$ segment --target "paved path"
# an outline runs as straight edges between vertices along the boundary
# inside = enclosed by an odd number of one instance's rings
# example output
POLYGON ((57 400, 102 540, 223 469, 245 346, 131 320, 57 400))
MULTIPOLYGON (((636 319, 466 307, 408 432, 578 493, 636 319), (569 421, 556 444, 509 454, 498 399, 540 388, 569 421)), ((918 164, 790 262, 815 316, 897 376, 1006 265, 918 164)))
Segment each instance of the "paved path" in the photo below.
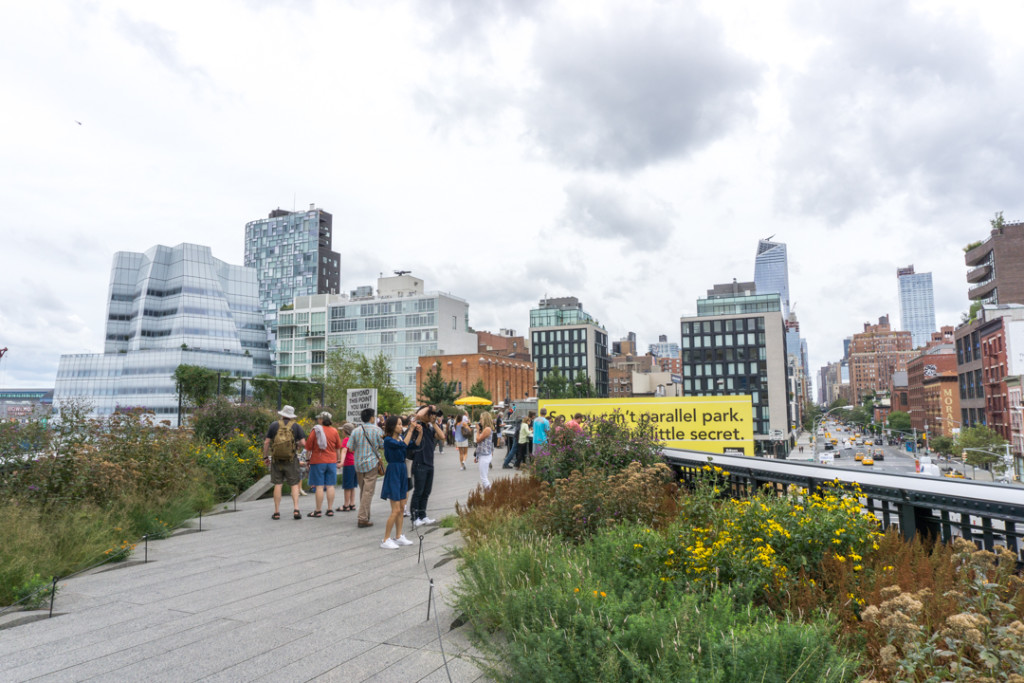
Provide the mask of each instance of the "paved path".
MULTIPOLYGON (((448 605, 456 577, 456 563, 446 550, 462 544, 458 534, 439 527, 422 527, 424 563, 417 564, 417 545, 389 551, 378 548, 389 504, 377 498, 372 509, 373 528, 357 529, 355 512, 337 513, 331 518, 291 520, 289 497, 282 502, 282 520, 271 521, 272 501, 268 499, 238 505, 238 511, 203 516, 201 533, 188 530, 149 544, 149 564, 144 564, 141 544, 131 560, 61 582, 53 618, 27 622, 35 613, 16 613, 0 619, 0 665, 1 681, 251 681, 324 681, 448 682, 441 651, 442 645, 452 682, 483 681, 464 627, 450 629, 457 616, 448 605), (437 620, 426 621, 429 583, 424 566, 434 579, 437 620)), ((467 471, 458 470, 456 449, 449 447, 439 456, 428 512, 435 520, 454 513, 454 505, 477 485, 478 473, 470 457, 467 471)), ((500 467, 503 450, 496 452, 492 478, 513 473, 500 467)), ((304 513, 313 510, 312 495, 299 499, 304 513)))

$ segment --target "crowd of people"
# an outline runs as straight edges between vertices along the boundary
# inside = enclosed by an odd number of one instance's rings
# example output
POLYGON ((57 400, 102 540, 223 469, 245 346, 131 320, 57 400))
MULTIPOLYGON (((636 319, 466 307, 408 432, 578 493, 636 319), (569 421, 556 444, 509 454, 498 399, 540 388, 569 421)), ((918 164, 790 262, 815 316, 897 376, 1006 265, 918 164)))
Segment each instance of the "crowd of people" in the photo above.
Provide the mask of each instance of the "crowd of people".
MULTIPOLYGON (((298 424, 293 406, 284 406, 278 413, 281 419, 271 423, 264 441, 263 453, 273 486, 274 520, 279 520, 283 485, 288 483, 293 504, 293 519, 303 519, 298 505, 304 468, 308 468, 308 487, 313 490, 315 508, 306 517, 334 517, 336 512, 356 512, 357 528, 372 528, 371 503, 377 492, 377 479, 381 479, 380 498, 389 501, 390 509, 380 547, 389 550, 413 544, 404 534, 405 518, 409 518, 414 529, 437 522, 426 515, 435 472, 435 452, 443 452, 446 444, 458 450, 458 468, 465 471, 471 444, 482 487, 489 488, 494 450, 502 445, 503 430, 513 411, 481 412, 474 424, 465 412, 446 416, 435 406, 427 404, 406 415, 378 415, 372 407, 362 410, 359 424, 344 423, 339 430, 333 426, 331 413, 322 411, 308 436, 298 424), (342 483, 342 505, 334 508, 339 469, 342 483)), ((502 467, 509 469, 522 467, 531 456, 534 447, 545 443, 552 425, 542 407, 539 417, 532 411, 503 435, 507 452, 502 467)), ((582 431, 582 416, 578 414, 566 424, 560 415, 554 424, 582 431)))

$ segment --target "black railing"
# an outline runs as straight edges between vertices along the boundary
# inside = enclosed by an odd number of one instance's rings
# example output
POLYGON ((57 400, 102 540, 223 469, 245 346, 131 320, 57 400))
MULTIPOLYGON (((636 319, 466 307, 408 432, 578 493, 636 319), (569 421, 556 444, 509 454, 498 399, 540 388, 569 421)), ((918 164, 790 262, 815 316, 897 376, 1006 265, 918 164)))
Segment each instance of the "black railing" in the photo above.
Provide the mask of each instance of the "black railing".
POLYGON ((922 475, 853 471, 814 464, 666 449, 663 456, 683 482, 692 482, 709 461, 729 472, 728 483, 731 495, 739 497, 766 490, 776 495, 785 495, 791 486, 806 488, 811 492, 820 491, 826 482, 857 483, 860 487, 863 510, 876 516, 883 528, 896 527, 908 540, 920 532, 949 543, 958 536, 979 543, 988 551, 1002 545, 1014 553, 1019 563, 1024 562, 1024 489, 1013 486, 922 475))

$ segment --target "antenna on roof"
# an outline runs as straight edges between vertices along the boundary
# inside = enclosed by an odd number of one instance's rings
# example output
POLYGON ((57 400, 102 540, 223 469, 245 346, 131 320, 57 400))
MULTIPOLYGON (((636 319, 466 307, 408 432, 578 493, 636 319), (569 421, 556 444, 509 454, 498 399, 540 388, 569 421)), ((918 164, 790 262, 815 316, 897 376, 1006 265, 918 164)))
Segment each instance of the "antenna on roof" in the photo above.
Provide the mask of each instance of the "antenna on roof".
POLYGON ((407 275, 405 274, 409 274, 412 272, 409 270, 396 270, 394 271, 393 271, 395 275, 400 276, 407 275))

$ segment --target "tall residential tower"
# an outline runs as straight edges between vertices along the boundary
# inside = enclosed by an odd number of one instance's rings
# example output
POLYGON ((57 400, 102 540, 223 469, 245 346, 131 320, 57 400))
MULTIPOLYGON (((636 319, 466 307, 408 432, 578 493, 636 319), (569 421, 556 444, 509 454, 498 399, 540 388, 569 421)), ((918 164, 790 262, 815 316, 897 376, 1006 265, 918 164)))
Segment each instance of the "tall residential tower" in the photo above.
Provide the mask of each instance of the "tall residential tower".
POLYGON ((902 330, 912 332, 913 348, 923 347, 930 339, 932 334, 936 329, 931 273, 916 273, 912 264, 906 267, 897 269, 900 313, 902 330))

